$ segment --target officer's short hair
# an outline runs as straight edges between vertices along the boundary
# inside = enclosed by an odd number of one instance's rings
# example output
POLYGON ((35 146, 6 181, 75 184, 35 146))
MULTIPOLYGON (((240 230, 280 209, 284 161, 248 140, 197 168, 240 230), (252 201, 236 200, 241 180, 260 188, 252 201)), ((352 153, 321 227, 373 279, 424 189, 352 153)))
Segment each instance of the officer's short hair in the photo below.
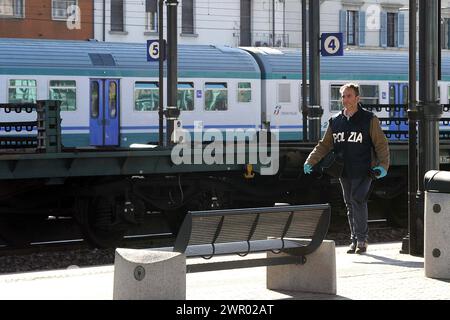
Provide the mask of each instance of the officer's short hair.
POLYGON ((355 83, 347 83, 342 86, 339 91, 342 97, 343 92, 347 89, 349 88, 353 89, 354 92, 356 96, 359 96, 360 94, 359 89, 359 85, 355 83))

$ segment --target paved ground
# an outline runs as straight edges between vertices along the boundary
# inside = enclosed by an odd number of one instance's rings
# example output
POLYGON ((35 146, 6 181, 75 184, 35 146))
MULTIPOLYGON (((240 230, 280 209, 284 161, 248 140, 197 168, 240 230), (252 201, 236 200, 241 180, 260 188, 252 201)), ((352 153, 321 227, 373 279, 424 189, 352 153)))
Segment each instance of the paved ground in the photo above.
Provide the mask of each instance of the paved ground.
MULTIPOLYGON (((374 299, 397 300, 420 300, 437 299, 450 300, 450 280, 441 280, 424 277, 424 258, 399 254, 401 243, 371 244, 366 255, 350 255, 345 253, 346 247, 336 247, 337 279, 337 296, 331 295, 273 291, 265 289, 265 268, 238 269, 234 270, 207 272, 187 275, 187 300, 220 300, 231 299, 248 300, 315 299, 319 300, 330 299, 358 299, 370 300, 374 299)), ((62 270, 4 275, 0 276, 0 299, 40 299, 63 300, 67 299, 102 300, 112 299, 113 281, 113 266, 78 268, 62 270)))

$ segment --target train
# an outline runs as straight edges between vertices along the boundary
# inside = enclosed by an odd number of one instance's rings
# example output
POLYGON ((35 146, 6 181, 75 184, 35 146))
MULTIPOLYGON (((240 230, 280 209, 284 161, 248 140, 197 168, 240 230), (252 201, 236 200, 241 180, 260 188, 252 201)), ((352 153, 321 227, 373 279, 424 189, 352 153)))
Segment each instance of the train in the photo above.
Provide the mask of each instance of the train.
MULTIPOLYGON (((209 45, 179 45, 178 50, 178 85, 177 106, 180 111, 178 122, 184 130, 193 134, 198 128, 218 130, 224 134, 229 130, 269 130, 277 133, 280 146, 279 171, 269 176, 254 174, 258 167, 221 164, 205 166, 175 166, 170 163, 170 151, 158 147, 159 64, 147 60, 146 44, 54 40, 0 39, 0 104, 32 104, 37 101, 59 101, 62 149, 53 154, 0 153, 0 236, 14 244, 31 242, 18 236, 24 218, 27 222, 47 220, 49 216, 72 217, 80 224, 86 236, 95 246, 104 247, 114 245, 130 225, 142 224, 148 212, 161 211, 175 233, 187 210, 271 206, 278 202, 294 204, 331 202, 335 217, 345 218, 345 211, 337 180, 328 177, 304 176, 301 165, 314 146, 314 142, 303 142, 303 118, 301 104, 301 50, 286 48, 250 47, 235 48, 209 45), (156 147, 147 151, 132 150, 135 145, 156 147)), ((400 105, 408 103, 408 56, 406 51, 372 50, 346 50, 343 57, 322 57, 321 62, 321 132, 326 131, 329 118, 341 110, 339 88, 348 81, 360 84, 362 105, 400 105)), ((407 200, 407 154, 405 135, 389 135, 392 159, 392 164, 387 177, 375 183, 369 206, 384 214, 392 223, 404 225, 407 200)), ((406 117, 404 108, 373 108, 373 112, 383 120, 382 127, 387 132, 402 132, 408 127, 405 121, 389 121, 406 117)), ((441 104, 448 104, 450 96, 450 54, 444 53, 442 57, 442 79, 439 83, 439 97, 441 104)), ((0 108, 0 122, 29 124, 37 118, 33 112, 15 112, 13 108, 0 108)), ((36 134, 37 127, 32 125, 0 125, 0 138, 25 137, 36 134)), ((450 164, 449 148, 442 147, 441 162, 444 167, 450 164)), ((450 129, 448 122, 442 122, 440 129, 443 133, 450 129)), ((444 117, 448 117, 449 108, 444 109, 444 117)))
MULTIPOLYGON (((108 43, 92 41, 33 40, 23 39, 0 39, 0 103, 15 103, 49 99, 61 100, 63 145, 69 147, 96 146, 114 146, 127 147, 134 143, 158 142, 159 62, 147 62, 146 44, 108 43)), ((302 141, 301 82, 301 51, 296 49, 270 48, 266 47, 250 48, 237 48, 203 45, 180 45, 178 52, 178 94, 177 105, 181 112, 179 119, 186 130, 192 131, 198 126, 223 130, 258 128, 266 126, 280 131, 280 141, 302 141)), ((406 51, 372 50, 348 50, 343 57, 322 57, 321 62, 321 103, 324 111, 321 125, 324 132, 330 117, 341 110, 339 87, 350 80, 361 85, 361 104, 403 104, 407 102, 408 58, 406 51)), ((450 55, 445 53, 442 58, 442 80, 438 86, 440 102, 447 105, 450 97, 450 55)), ((393 122, 383 128, 393 130, 401 129, 406 125, 393 122)), ((1 118, 15 121, 16 113, 7 114, 3 112, 1 118)), ((380 117, 402 116, 381 111, 376 114, 380 117)), ((0 134, 9 134, 3 130, 0 134)))

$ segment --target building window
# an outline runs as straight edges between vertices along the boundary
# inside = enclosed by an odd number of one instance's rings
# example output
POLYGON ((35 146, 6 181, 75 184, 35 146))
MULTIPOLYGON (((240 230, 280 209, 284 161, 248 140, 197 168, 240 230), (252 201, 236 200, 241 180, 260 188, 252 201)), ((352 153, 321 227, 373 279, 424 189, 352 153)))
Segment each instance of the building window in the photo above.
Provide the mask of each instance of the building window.
POLYGON ((124 1, 122 0, 111 0, 111 31, 115 31, 122 32, 124 31, 124 1))
POLYGON ((13 17, 20 18, 24 17, 24 0, 0 0, 0 16, 13 17))
POLYGON ((395 47, 397 46, 398 20, 398 13, 394 13, 388 12, 387 15, 387 47, 395 47))
POLYGON ((205 83, 205 111, 222 111, 228 109, 228 98, 227 83, 205 83))
POLYGON ((35 103, 37 99, 37 84, 36 80, 9 80, 8 97, 8 103, 35 103))
POLYGON ((183 0, 182 3, 182 34, 194 34, 194 0, 183 0))
POLYGON ((346 18, 347 24, 346 32, 347 38, 347 44, 350 45, 357 45, 358 20, 359 12, 357 11, 347 10, 347 20, 346 18))
POLYGON ((251 102, 251 83, 249 82, 239 82, 238 85, 238 102, 242 103, 251 102))
POLYGON ((158 1, 156 0, 146 0, 146 30, 152 32, 157 32, 158 30, 158 1))
POLYGON ((134 90, 134 99, 135 103, 134 110, 137 111, 157 111, 159 107, 159 86, 157 82, 136 82, 134 90))
POLYGON ((181 111, 190 111, 194 110, 194 84, 189 82, 190 83, 178 83, 177 106, 181 111))
POLYGON ((291 101, 291 85, 288 83, 281 83, 279 84, 278 85, 278 103, 290 103, 291 101))
POLYGON ((76 7, 77 3, 77 0, 52 0, 52 19, 55 20, 66 20, 69 16, 68 12, 67 12, 69 7, 75 5, 76 7))
POLYGON ((60 111, 76 111, 76 81, 68 80, 51 80, 49 90, 49 99, 54 100, 61 100, 60 111))
POLYGON ((147 12, 146 14, 147 18, 147 22, 146 27, 147 31, 154 32, 158 32, 158 13, 156 12, 147 12))

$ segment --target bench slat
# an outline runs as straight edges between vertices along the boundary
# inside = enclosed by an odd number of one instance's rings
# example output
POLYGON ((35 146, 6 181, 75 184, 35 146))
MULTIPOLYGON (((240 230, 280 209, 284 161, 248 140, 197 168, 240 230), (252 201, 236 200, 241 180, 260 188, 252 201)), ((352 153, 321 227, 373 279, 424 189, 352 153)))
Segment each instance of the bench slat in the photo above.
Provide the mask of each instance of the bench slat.
POLYGON ((206 256, 239 253, 257 252, 282 249, 282 241, 277 239, 285 237, 292 238, 310 239, 308 243, 303 245, 302 252, 307 255, 319 247, 326 235, 329 226, 331 210, 328 204, 319 205, 304 205, 241 209, 201 211, 189 212, 186 216, 175 242, 174 251, 185 252, 187 256, 206 256))

